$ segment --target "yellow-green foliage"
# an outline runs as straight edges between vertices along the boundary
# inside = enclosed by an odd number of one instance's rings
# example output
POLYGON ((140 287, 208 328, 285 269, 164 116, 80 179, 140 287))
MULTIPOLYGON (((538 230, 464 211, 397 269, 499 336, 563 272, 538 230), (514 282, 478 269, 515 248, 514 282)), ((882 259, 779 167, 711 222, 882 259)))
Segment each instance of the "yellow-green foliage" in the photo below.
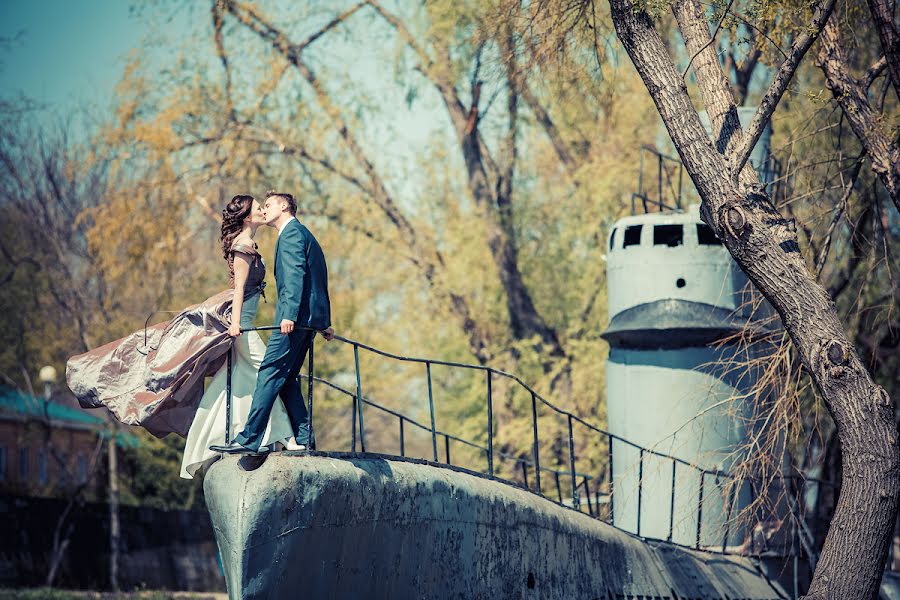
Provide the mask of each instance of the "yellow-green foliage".
MULTIPOLYGON (((226 14, 223 42, 230 71, 230 89, 215 50, 211 25, 204 20, 167 52, 145 47, 136 52, 117 89, 117 107, 97 136, 94 154, 108 166, 101 200, 87 204, 78 222, 85 251, 80 277, 105 290, 84 306, 92 346, 140 328, 149 311, 178 309, 226 287, 228 279, 218 240, 218 214, 231 195, 278 189, 297 196, 300 217, 320 240, 328 258, 334 327, 340 334, 397 354, 476 363, 468 338, 472 325, 485 334, 490 365, 516 374, 554 404, 602 427, 606 421, 603 371, 608 347, 599 336, 606 324, 605 238, 611 224, 630 210, 630 193, 636 188, 639 147, 656 141, 660 125, 654 105, 608 26, 608 6, 536 4, 525 10, 518 2, 438 2, 401 5, 397 14, 428 59, 429 65, 372 8, 363 8, 301 53, 327 101, 270 44, 226 14), (469 188, 458 136, 434 83, 421 74, 429 68, 452 84, 464 104, 470 101, 473 70, 480 59, 483 86, 479 132, 492 159, 503 160, 508 122, 505 60, 498 48, 505 30, 515 34, 519 72, 576 159, 563 165, 535 111, 520 97, 512 217, 519 268, 538 313, 559 338, 564 356, 552 356, 538 339, 517 339, 512 330, 506 295, 488 242, 495 206, 478 206, 469 188), (410 247, 384 212, 369 165, 415 233, 418 246, 410 247), (334 115, 339 115, 370 165, 361 162, 345 141, 334 115), (473 323, 465 325, 447 298, 464 298, 473 323)), ((791 174, 798 201, 787 206, 821 238, 839 191, 807 195, 835 172, 796 164, 834 158, 833 130, 814 131, 838 118, 820 92, 822 80, 809 59, 775 116, 773 144, 791 174)), ((23 269, 2 299, 5 314, 18 313, 17 329, 4 327, 2 372, 17 372, 16 347, 24 346, 29 371, 48 361, 60 366, 78 349, 79 337, 46 299, 47 280, 23 269)), ((433 367, 437 429, 486 445, 485 373, 433 367)), ((426 425, 429 419, 424 367, 361 354, 363 395, 426 425)), ((497 377, 494 382, 495 449, 519 457, 531 457, 530 395, 497 377)), ((320 449, 348 448, 351 397, 317 384, 315 402, 320 449)), ((335 10, 312 3, 266 5, 258 13, 298 43, 334 17, 335 10)), ((317 342, 316 373, 355 393, 353 352, 346 344, 317 342)), ((782 39, 810 9, 805 3, 759 2, 740 8, 782 39), (798 18, 777 19, 787 9, 798 18)), ((544 407, 540 417, 543 465, 568 467, 567 423, 544 407)), ((367 450, 398 452, 398 422, 366 407, 367 450)), ((578 471, 598 475, 605 466, 605 442, 576 425, 578 471)), ((883 300, 885 261, 875 262, 849 311, 883 300)), ((747 42, 737 21, 725 20, 722 38, 745 53, 753 44, 766 45, 763 62, 775 63, 779 53, 760 36, 747 42)), ((430 437, 407 424, 407 451, 430 458, 430 437)), ((484 470, 484 454, 452 444, 453 461, 484 470)), ((849 241, 843 228, 824 274, 838 273, 849 241)), ((4 206, 3 236, 35 226, 4 206)), ((270 303, 261 305, 258 324, 272 322, 274 282, 269 272, 270 303)), ((257 237, 264 256, 272 257, 275 235, 265 229, 257 237)), ((498 465, 499 473, 517 478, 518 469, 509 460, 498 465)), ((147 451, 165 461, 170 448, 152 445, 147 451)), ((656 16, 670 29, 669 9, 659 4, 656 16)), ((89 166, 71 162, 71 172, 89 166)), ((35 261, 52 261, 38 252, 35 261)))

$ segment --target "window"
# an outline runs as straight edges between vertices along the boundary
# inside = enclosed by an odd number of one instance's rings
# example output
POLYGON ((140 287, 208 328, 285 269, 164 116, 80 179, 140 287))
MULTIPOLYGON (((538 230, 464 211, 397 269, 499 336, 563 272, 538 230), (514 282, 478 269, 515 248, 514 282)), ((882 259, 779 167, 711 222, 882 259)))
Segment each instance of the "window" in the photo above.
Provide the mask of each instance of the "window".
POLYGON ((48 465, 47 454, 46 450, 41 449, 38 453, 38 482, 42 485, 46 485, 48 481, 48 465))
POLYGON ((670 247, 678 246, 683 244, 683 225, 658 225, 654 226, 653 241, 654 245, 664 245, 670 247))
POLYGON ((624 235, 623 249, 633 245, 640 245, 642 225, 634 225, 626 228, 624 235))
POLYGON ((82 454, 77 455, 77 475, 79 483, 84 483, 87 479, 87 458, 82 454))
POLYGON ((29 457, 27 448, 20 448, 18 457, 19 461, 19 481, 23 482, 27 481, 29 473, 29 457))
POLYGON ((696 227, 697 231, 698 243, 701 245, 722 245, 722 243, 716 236, 712 229, 707 224, 697 224, 696 227))
POLYGON ((617 230, 615 227, 612 231, 609 242, 609 250, 612 251, 614 247, 616 234, 617 230))
POLYGON ((7 459, 7 449, 4 447, 0 447, 0 481, 6 481, 7 459))

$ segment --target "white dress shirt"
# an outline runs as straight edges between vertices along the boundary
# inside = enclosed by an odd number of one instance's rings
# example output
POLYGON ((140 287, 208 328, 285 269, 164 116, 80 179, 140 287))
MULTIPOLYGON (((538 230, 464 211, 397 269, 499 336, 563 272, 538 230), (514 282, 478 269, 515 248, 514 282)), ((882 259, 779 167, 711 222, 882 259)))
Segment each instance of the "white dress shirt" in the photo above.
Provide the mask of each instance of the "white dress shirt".
POLYGON ((279 238, 282 232, 289 222, 297 219, 293 216, 291 216, 288 220, 284 221, 280 227, 279 226, 278 236, 279 238))

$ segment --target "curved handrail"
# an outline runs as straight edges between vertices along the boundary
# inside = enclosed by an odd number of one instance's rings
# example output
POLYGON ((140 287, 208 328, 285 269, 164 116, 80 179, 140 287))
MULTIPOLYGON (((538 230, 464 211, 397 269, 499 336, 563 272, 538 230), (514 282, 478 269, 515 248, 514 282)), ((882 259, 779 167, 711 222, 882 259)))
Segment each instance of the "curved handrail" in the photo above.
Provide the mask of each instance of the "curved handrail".
MULTIPOLYGON (((537 494, 552 501, 542 490, 540 476, 542 472, 554 475, 559 504, 565 505, 560 484, 560 476, 571 478, 571 508, 580 511, 579 489, 583 487, 586 493, 588 513, 600 518, 600 484, 607 482, 608 521, 612 524, 614 513, 613 465, 613 440, 639 451, 639 470, 637 496, 637 535, 641 536, 641 498, 645 456, 652 456, 672 462, 672 502, 674 503, 676 464, 692 469, 700 478, 696 539, 695 548, 700 548, 703 498, 703 486, 706 476, 715 476, 717 486, 720 479, 749 481, 751 486, 762 478, 744 475, 740 477, 719 469, 707 469, 680 458, 641 446, 620 436, 613 434, 550 402, 515 374, 484 365, 407 356, 385 351, 355 340, 334 334, 333 339, 351 345, 354 349, 357 388, 354 392, 332 382, 315 376, 313 372, 313 355, 314 343, 311 342, 308 364, 309 374, 303 374, 309 385, 310 430, 313 431, 313 381, 323 384, 353 399, 353 423, 351 448, 355 453, 358 414, 361 449, 365 454, 365 432, 362 406, 369 406, 399 419, 401 456, 405 457, 403 423, 409 423, 432 434, 433 459, 438 464, 437 436, 443 436, 445 440, 446 464, 453 466, 450 460, 449 443, 450 439, 487 454, 489 478, 515 485, 519 484, 494 475, 493 460, 495 455, 502 460, 512 460, 522 468, 526 488, 530 489, 527 479, 527 467, 534 469, 537 494), (488 446, 436 429, 432 394, 431 365, 485 372, 487 376, 488 446), (362 394, 359 361, 359 349, 397 361, 426 365, 431 424, 427 425, 399 412, 378 404, 362 394), (493 375, 505 378, 515 383, 530 394, 532 399, 533 459, 493 450, 493 430, 491 380, 493 375), (564 471, 541 466, 539 458, 539 440, 537 402, 568 419, 569 469, 564 471), (607 462, 608 475, 596 476, 576 471, 575 461, 573 424, 577 422, 595 433, 606 437, 609 445, 607 462), (594 508, 591 504, 589 482, 596 482, 594 508)), ((775 477, 784 486, 786 481, 813 482, 834 487, 833 483, 814 478, 780 474, 775 477)), ((726 551, 731 514, 736 495, 732 492, 729 499, 725 533, 721 552, 726 551)), ((241 328, 242 332, 280 330, 279 326, 241 328)), ((231 363, 229 352, 228 371, 228 417, 231 411, 230 383, 231 363)), ((672 540, 674 509, 670 509, 669 542, 684 546, 672 540)), ((300 326, 295 328, 319 333, 315 328, 300 326)), ((230 425, 227 426, 226 441, 230 432, 230 425)))

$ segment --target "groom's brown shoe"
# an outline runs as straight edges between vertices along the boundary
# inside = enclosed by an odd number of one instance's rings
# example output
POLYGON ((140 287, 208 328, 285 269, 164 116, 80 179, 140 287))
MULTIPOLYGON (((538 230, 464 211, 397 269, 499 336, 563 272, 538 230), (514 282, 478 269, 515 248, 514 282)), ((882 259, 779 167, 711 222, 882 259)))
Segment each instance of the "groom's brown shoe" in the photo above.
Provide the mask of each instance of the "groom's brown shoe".
POLYGON ((262 446, 258 450, 254 450, 236 442, 233 442, 227 445, 212 445, 208 448, 214 452, 226 454, 256 454, 256 455, 269 453, 270 449, 266 446, 262 446))

